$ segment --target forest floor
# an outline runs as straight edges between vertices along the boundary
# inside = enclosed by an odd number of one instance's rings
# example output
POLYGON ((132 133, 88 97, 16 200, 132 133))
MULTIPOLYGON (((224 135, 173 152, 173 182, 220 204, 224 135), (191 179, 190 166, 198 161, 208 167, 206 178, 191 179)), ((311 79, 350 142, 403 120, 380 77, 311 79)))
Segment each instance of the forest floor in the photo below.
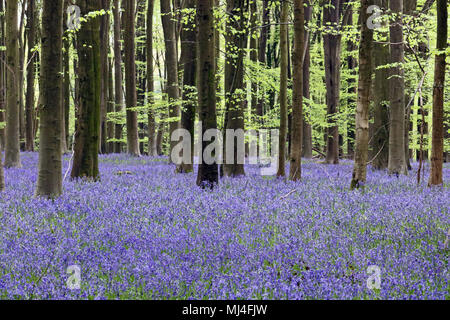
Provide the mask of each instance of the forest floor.
MULTIPOLYGON (((0 195, 0 298, 35 299, 169 299, 238 299, 450 299, 449 251, 444 251, 443 244, 450 225, 450 168, 447 163, 444 170, 445 189, 430 189, 416 183, 415 170, 406 177, 395 178, 369 168, 365 191, 349 191, 353 162, 346 161, 332 167, 307 160, 303 166, 303 181, 295 183, 259 175, 259 169, 247 167, 247 176, 236 179, 223 179, 214 191, 202 191, 195 186, 195 174, 177 174, 166 158, 130 158, 125 155, 100 156, 101 181, 93 183, 64 180, 64 195, 53 201, 33 198, 37 174, 38 154, 22 153, 22 169, 6 169, 6 191, 0 195), (67 273, 69 265, 80 267, 80 289, 71 287, 78 276, 67 273), (372 271, 379 269, 380 289, 377 289, 377 274, 372 271)), ((65 157, 64 168, 66 173, 69 157, 65 157)))

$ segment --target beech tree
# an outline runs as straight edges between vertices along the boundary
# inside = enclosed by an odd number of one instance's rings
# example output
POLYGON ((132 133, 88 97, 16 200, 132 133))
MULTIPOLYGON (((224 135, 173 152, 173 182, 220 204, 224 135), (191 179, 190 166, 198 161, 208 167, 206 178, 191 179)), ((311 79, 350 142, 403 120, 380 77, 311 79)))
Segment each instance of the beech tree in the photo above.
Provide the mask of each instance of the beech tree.
POLYGON ((291 158, 289 179, 295 181, 301 179, 301 167, 302 147, 303 141, 302 137, 303 133, 303 91, 304 87, 303 82, 303 72, 304 64, 303 57, 305 49, 305 28, 304 24, 305 20, 304 11, 304 5, 303 0, 296 0, 294 3, 294 44, 292 60, 293 68, 293 92, 292 115, 292 137, 291 158))
POLYGON ((135 16, 136 4, 135 0, 124 0, 125 7, 124 16, 124 41, 125 63, 125 89, 126 93, 125 97, 126 109, 127 144, 127 149, 129 154, 135 156, 140 156, 138 129, 137 111, 135 109, 137 105, 136 78, 135 43, 135 16))
MULTIPOLYGON (((154 77, 153 40, 153 24, 154 0, 148 0, 147 7, 147 37, 146 41, 147 59, 147 82, 148 104, 149 105, 148 110, 148 154, 152 156, 157 156, 156 141, 156 129, 155 116, 154 112, 152 108, 154 104, 154 77)), ((195 49, 194 52, 195 55, 195 49)))
MULTIPOLYGON (((99 179, 98 158, 98 152, 100 128, 100 97, 101 83, 100 66, 99 62, 100 58, 100 16, 96 15, 81 23, 77 36, 78 69, 79 85, 79 101, 75 139, 73 163, 71 174, 71 178, 85 178, 93 180, 99 179)), ((102 8, 98 0, 83 0, 78 3, 81 10, 81 14, 84 16, 90 12, 98 11, 102 8)))
POLYGON ((390 118, 389 141, 389 150, 388 169, 390 174, 407 174, 407 169, 405 155, 405 138, 404 134, 405 118, 405 100, 404 65, 404 50, 403 27, 402 17, 403 11, 403 0, 390 1, 390 7, 393 17, 390 24, 390 41, 391 59, 390 61, 392 65, 390 77, 390 118))
MULTIPOLYGON (((214 29, 213 0, 196 0, 197 8, 197 23, 198 27, 197 36, 197 56, 198 62, 197 73, 198 99, 199 119, 202 123, 200 142, 201 146, 200 151, 203 155, 203 152, 210 142, 202 140, 204 133, 209 129, 217 129, 216 102, 215 65, 215 53, 214 40, 215 36, 214 29)), ((203 188, 213 188, 218 182, 218 167, 217 163, 208 164, 203 160, 198 166, 197 185, 203 188)))
MULTIPOLYGON (((121 36, 120 0, 114 0, 113 7, 114 31, 113 33, 114 37, 113 43, 114 49, 114 85, 115 95, 114 93, 115 101, 115 112, 119 113, 122 112, 123 106, 123 94, 122 83, 123 79, 122 74, 122 65, 121 44, 120 40, 121 36)), ((122 137, 122 126, 116 123, 114 132, 115 136, 114 153, 121 153, 121 145, 120 141, 122 137)))
POLYGON ((18 39, 19 35, 18 22, 18 1, 6 1, 6 30, 5 34, 6 40, 6 131, 5 160, 5 167, 21 167, 20 154, 20 116, 19 75, 20 71, 19 64, 19 54, 18 39))
POLYGON ((38 13, 35 0, 29 0, 27 8, 27 24, 26 28, 28 51, 27 83, 25 105, 25 146, 25 151, 34 151, 34 115, 35 93, 35 78, 36 68, 35 64, 37 60, 36 55, 33 51, 36 44, 37 21, 38 23, 37 13, 38 13))
POLYGON ((356 114, 356 120, 355 118, 356 128, 355 160, 351 184, 352 189, 364 186, 366 179, 366 173, 368 156, 369 136, 369 117, 370 93, 372 78, 372 58, 373 30, 367 24, 369 16, 368 11, 369 6, 373 4, 373 0, 362 0, 360 10, 361 34, 359 50, 359 69, 358 92, 356 114))
POLYGON ((445 83, 446 61, 446 56, 448 29, 448 8, 445 0, 437 0, 437 48, 438 52, 435 58, 435 68, 433 94, 433 118, 432 139, 431 162, 431 170, 428 184, 431 186, 443 184, 443 166, 444 144, 444 93, 445 83))
POLYGON ((63 2, 59 0, 43 0, 42 29, 41 49, 40 92, 41 97, 40 116, 40 124, 39 171, 36 191, 36 195, 51 198, 59 196, 62 192, 62 171, 61 144, 62 137, 61 133, 62 107, 62 85, 63 81, 62 68, 62 46, 63 14, 63 2))

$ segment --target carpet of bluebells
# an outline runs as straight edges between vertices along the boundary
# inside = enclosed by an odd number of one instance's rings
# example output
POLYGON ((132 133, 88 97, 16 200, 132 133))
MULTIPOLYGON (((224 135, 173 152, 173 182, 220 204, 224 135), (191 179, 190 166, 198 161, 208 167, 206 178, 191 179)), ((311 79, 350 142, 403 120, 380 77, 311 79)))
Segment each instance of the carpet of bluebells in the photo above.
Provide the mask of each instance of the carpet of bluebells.
MULTIPOLYGON (((417 185, 415 174, 398 178, 369 169, 365 191, 349 191, 352 162, 344 161, 339 165, 329 166, 307 160, 303 166, 303 181, 295 183, 259 175, 259 168, 247 167, 247 176, 235 179, 222 179, 216 190, 199 190, 195 184, 195 174, 177 174, 166 158, 130 158, 125 155, 100 156, 101 181, 93 182, 64 180, 64 195, 54 201, 33 198, 37 174, 37 154, 23 153, 22 168, 5 170, 7 190, 0 195, 0 299, 329 299, 450 299, 449 252, 442 247, 450 224, 450 193, 448 184, 442 189, 431 189, 417 185), (69 289, 67 267, 77 265, 81 270, 81 289, 69 289), (381 289, 369 289, 367 268, 374 265, 381 269, 381 289)), ((450 182, 450 168, 448 164, 444 167, 444 181, 450 182)), ((64 172, 69 164, 69 157, 65 157, 64 172)))

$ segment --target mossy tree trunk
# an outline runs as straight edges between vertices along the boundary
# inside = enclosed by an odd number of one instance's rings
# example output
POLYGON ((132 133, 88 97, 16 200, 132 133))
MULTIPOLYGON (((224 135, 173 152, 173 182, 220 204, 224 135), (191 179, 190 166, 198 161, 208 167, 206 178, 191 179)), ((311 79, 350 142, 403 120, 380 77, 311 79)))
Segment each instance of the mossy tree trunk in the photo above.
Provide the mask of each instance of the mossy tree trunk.
POLYGON ((63 2, 59 0, 43 0, 42 27, 40 85, 41 104, 40 111, 40 127, 39 168, 36 195, 51 198, 59 196, 62 192, 62 168, 61 143, 62 137, 61 133, 62 107, 62 85, 63 81, 62 68, 62 41, 63 19, 63 2))

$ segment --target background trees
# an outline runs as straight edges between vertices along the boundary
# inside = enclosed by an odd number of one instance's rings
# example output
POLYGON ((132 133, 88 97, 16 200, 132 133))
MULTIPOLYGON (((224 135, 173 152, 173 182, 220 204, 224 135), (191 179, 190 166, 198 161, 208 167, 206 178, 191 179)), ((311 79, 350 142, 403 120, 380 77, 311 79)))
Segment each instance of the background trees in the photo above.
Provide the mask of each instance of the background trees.
MULTIPOLYGON (((445 27, 440 26, 437 34, 431 31, 436 23, 437 6, 432 0, 403 1, 376 0, 369 2, 346 0, 292 2, 273 0, 215 0, 210 2, 134 0, 103 0, 94 6, 93 2, 80 0, 72 3, 81 8, 83 27, 73 30, 65 23, 63 29, 62 69, 63 76, 60 138, 62 154, 74 148, 74 160, 70 167, 73 177, 87 176, 98 179, 97 153, 122 152, 126 146, 129 153, 136 156, 142 154, 170 156, 173 145, 170 134, 178 127, 190 130, 193 144, 195 123, 205 120, 203 131, 212 127, 222 130, 280 129, 279 175, 284 176, 285 162, 291 162, 289 176, 294 181, 301 178, 301 156, 336 164, 342 158, 356 159, 354 181, 363 183, 365 164, 395 174, 406 173, 409 159, 433 160, 433 177, 439 177, 441 152, 443 161, 449 153, 448 130, 448 103, 443 93, 448 79, 442 78, 444 56, 438 55, 436 66, 431 63, 435 42, 442 47, 445 27), (366 63, 367 49, 356 50, 365 38, 360 33, 361 27, 375 16, 373 11, 362 16, 361 6, 373 3, 382 9, 380 25, 373 29, 373 63, 366 63), (212 23, 197 18, 199 12, 208 12, 212 23), (214 91, 206 87, 213 83, 204 77, 214 72, 214 91), (213 32, 213 39, 197 38, 213 32), (193 21, 203 21, 205 32, 193 21), (431 131, 436 134, 432 153, 431 131), (98 151, 90 149, 95 140, 98 151), (374 73, 372 85, 367 75, 374 73), (355 89, 358 78, 360 82, 359 92, 355 89), (98 35, 96 20, 101 20, 98 35), (209 56, 210 44, 215 51, 209 56), (100 104, 97 118, 97 99, 100 104)), ((0 33, 0 124, 0 142, 5 152, 5 167, 20 166, 20 149, 41 151, 46 145, 46 132, 37 129, 48 119, 39 107, 46 105, 44 90, 50 90, 46 80, 35 81, 36 76, 45 74, 44 49, 40 44, 43 0, 29 0, 17 3, 0 0, 0 33)), ((234 135, 223 142, 233 145, 233 152, 224 155, 225 164, 221 168, 224 176, 235 177, 246 174, 238 156, 245 147, 237 143, 234 135)), ((184 164, 175 169, 181 173, 193 172, 193 164, 184 164)), ((199 180, 216 182, 213 169, 211 179, 205 176, 199 180)), ((70 10, 65 13, 65 22, 74 17, 70 10)), ((70 7, 71 1, 64 1, 64 11, 70 7)), ((245 155, 249 155, 249 144, 246 140, 245 155)))

